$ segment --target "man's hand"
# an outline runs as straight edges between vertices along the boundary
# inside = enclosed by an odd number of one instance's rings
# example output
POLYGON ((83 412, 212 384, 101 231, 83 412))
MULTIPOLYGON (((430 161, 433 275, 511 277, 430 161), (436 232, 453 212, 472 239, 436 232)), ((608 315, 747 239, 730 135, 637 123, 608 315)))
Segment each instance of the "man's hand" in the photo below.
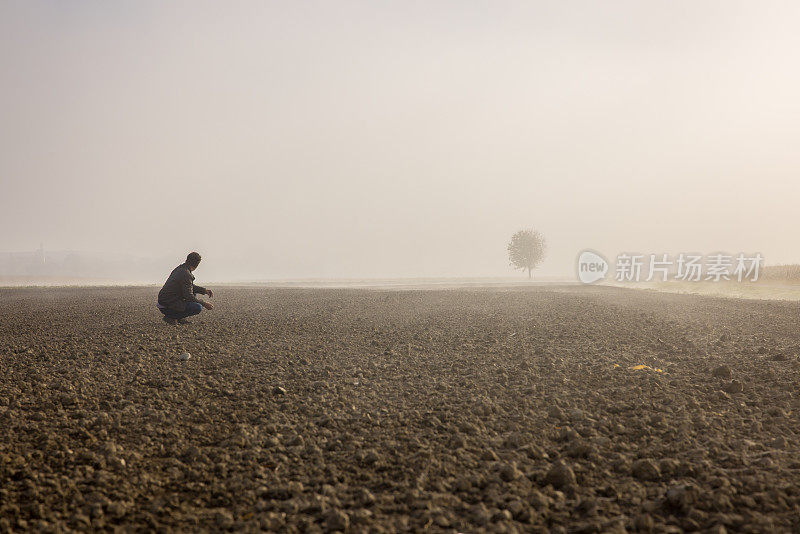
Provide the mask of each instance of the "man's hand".
POLYGON ((205 302, 205 301, 201 303, 203 307, 209 310, 213 309, 213 305, 209 302, 205 302))
POLYGON ((206 293, 208 297, 213 297, 213 291, 210 289, 206 289, 206 293))

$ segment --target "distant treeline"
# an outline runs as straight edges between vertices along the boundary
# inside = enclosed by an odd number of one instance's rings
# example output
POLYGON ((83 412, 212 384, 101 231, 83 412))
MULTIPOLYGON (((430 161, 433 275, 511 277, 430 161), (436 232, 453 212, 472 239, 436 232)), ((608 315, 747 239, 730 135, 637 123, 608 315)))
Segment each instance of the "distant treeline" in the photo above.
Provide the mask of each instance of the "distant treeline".
POLYGON ((800 264, 790 264, 788 265, 762 266, 759 278, 765 280, 775 280, 800 281, 800 264))
POLYGON ((107 279, 131 281, 158 281, 168 273, 176 262, 165 259, 138 258, 129 256, 108 254, 104 256, 76 251, 47 251, 40 249, 35 251, 13 252, 0 252, 0 277, 11 280, 16 279, 46 280, 53 279, 107 279))

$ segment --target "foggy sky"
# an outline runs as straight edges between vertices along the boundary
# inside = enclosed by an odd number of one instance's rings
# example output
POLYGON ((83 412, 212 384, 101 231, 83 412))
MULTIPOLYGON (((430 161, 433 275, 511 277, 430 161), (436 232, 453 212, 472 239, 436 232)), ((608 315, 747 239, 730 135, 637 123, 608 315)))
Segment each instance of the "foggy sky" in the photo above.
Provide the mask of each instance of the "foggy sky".
POLYGON ((0 251, 46 248, 181 259, 192 249, 202 252, 206 270, 220 279, 325 277, 510 276, 505 246, 514 230, 533 226, 547 237, 551 250, 540 274, 571 275, 578 250, 661 252, 761 252, 769 264, 800 261, 800 235, 795 227, 800 190, 800 5, 793 2, 231 2, 6 2, 0 3, 0 251))

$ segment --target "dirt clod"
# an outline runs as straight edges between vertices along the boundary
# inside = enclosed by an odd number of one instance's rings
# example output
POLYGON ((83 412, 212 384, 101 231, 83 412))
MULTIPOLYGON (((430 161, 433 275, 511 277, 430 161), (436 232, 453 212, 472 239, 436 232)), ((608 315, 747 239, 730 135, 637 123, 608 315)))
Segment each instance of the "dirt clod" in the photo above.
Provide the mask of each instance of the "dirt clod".
POLYGON ((633 463, 631 469, 631 473, 635 478, 646 481, 652 481, 657 480, 661 475, 660 469, 654 461, 650 459, 640 459, 633 463))
POLYGON ((558 489, 564 489, 576 483, 576 478, 574 473, 570 466, 559 460, 552 465, 546 475, 545 481, 558 489))
POLYGON ((712 376, 726 379, 730 379, 733 375, 732 370, 729 365, 721 365, 714 368, 712 372, 712 376))

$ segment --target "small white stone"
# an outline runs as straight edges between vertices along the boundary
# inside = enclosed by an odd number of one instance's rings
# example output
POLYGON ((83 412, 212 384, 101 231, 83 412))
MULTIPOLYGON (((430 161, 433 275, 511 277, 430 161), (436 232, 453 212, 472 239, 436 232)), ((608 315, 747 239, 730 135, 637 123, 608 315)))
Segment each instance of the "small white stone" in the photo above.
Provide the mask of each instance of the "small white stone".
POLYGON ((191 354, 187 352, 185 352, 179 356, 179 358, 181 361, 185 361, 190 359, 191 358, 191 354))

